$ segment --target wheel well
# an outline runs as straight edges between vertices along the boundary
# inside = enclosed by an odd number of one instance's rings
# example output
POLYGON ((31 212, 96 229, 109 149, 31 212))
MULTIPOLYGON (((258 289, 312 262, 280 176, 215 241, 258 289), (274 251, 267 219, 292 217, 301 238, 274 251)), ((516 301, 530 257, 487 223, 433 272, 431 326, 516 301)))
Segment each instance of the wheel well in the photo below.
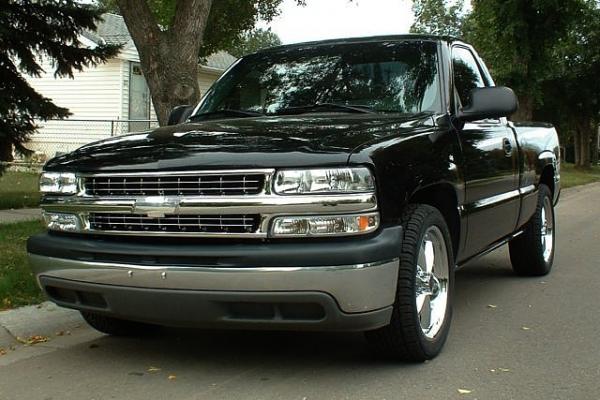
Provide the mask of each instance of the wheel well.
POLYGON ((456 193, 452 186, 444 184, 440 184, 424 188, 416 192, 410 199, 410 203, 426 204, 438 209, 443 216, 449 229, 452 241, 454 258, 456 258, 460 241, 460 218, 458 210, 458 203, 456 193))
POLYGON ((555 188, 554 174, 554 170, 552 166, 550 165, 546 165, 548 166, 545 166, 542 172, 539 183, 547 185, 550 189, 552 194, 554 194, 555 188))

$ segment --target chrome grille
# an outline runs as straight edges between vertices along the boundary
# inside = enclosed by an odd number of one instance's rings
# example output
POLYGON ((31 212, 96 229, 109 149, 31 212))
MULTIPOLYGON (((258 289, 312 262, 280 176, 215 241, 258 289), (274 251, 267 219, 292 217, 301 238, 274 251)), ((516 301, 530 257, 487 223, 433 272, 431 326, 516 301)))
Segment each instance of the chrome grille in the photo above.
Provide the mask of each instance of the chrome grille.
POLYGON ((127 176, 94 176, 84 178, 84 188, 87 195, 104 197, 109 196, 222 196, 255 195, 262 192, 265 182, 265 174, 194 174, 170 175, 136 175, 127 176))
POLYGON ((94 231, 114 231, 137 232, 167 232, 190 233, 252 233, 258 230, 260 219, 260 215, 166 215, 160 218, 142 215, 119 213, 89 213, 89 219, 90 229, 94 231))

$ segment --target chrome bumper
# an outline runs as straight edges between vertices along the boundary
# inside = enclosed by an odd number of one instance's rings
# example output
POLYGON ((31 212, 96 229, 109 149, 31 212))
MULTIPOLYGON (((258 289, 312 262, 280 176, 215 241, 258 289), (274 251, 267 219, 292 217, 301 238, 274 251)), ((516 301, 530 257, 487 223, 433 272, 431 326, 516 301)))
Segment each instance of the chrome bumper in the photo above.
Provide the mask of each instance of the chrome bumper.
POLYGON ((394 303, 399 264, 398 259, 389 260, 364 264, 315 267, 278 267, 232 268, 163 266, 155 267, 127 264, 81 261, 43 256, 29 253, 29 258, 31 266, 39 282, 40 276, 94 284, 136 288, 164 290, 219 291, 242 291, 251 293, 270 292, 318 292, 330 295, 343 313, 363 313, 388 307, 394 303))

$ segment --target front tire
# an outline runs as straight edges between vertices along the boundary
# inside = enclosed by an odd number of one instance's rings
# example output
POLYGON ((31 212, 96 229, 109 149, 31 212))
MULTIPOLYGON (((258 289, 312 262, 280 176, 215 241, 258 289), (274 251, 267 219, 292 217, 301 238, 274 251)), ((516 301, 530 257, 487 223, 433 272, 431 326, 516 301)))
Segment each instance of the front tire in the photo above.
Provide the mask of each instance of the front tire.
POLYGON ((555 242, 555 216, 551 190, 545 184, 539 184, 539 191, 538 202, 534 214, 525 226, 524 232, 509 242, 509 248, 510 258, 513 269, 516 274, 524 276, 542 276, 548 274, 551 270, 554 258, 555 242))
POLYGON ((384 327, 366 333, 367 340, 380 355, 413 362, 421 362, 433 358, 439 354, 447 338, 451 321, 454 278, 454 264, 451 237, 446 223, 442 215, 436 208, 426 205, 409 205, 403 214, 402 223, 404 228, 401 246, 399 272, 396 297, 390 324, 384 327))

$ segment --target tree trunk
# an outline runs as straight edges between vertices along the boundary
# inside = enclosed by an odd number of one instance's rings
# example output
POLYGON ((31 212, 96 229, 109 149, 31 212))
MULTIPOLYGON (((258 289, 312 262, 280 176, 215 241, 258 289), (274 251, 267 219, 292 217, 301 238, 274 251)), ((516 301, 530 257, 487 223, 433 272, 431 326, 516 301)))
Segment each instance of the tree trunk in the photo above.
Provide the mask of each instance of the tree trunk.
POLYGON ((153 103, 160 125, 165 125, 172 108, 179 105, 194 105, 201 97, 198 80, 199 61, 198 57, 213 0, 176 0, 175 12, 171 26, 166 29, 159 26, 146 0, 117 0, 120 9, 139 54, 141 66, 148 85, 153 103))
POLYGON ((161 126, 166 124, 171 110, 177 105, 192 105, 198 102, 201 95, 198 80, 198 60, 197 56, 190 60, 181 54, 190 53, 190 49, 184 49, 185 46, 172 45, 166 52, 151 52, 140 58, 142 69, 146 72, 145 76, 150 92, 155 111, 161 126))
POLYGON ((578 128, 576 128, 573 133, 574 155, 574 162, 575 166, 576 166, 580 165, 581 151, 581 137, 580 132, 578 128))
POLYGON ((519 108, 516 113, 512 115, 511 120, 519 122, 532 121, 533 117, 533 113, 534 105, 533 98, 526 96, 519 96, 519 108))
POLYGON ((13 156, 13 147, 12 143, 8 140, 5 140, 0 143, 0 162, 9 162, 13 161, 14 157, 13 156))
POLYGON ((599 152, 598 143, 600 127, 596 125, 596 123, 595 122, 593 128, 592 132, 591 149, 591 161, 592 165, 597 165, 599 160, 599 157, 598 150, 599 152))
POLYGON ((578 137, 578 141, 576 141, 576 148, 575 146, 576 154, 579 150, 579 155, 576 159, 576 168, 585 169, 589 169, 591 164, 590 155, 591 155, 590 146, 591 139, 593 135, 591 134, 592 124, 590 120, 583 118, 576 122, 576 132, 578 137))

